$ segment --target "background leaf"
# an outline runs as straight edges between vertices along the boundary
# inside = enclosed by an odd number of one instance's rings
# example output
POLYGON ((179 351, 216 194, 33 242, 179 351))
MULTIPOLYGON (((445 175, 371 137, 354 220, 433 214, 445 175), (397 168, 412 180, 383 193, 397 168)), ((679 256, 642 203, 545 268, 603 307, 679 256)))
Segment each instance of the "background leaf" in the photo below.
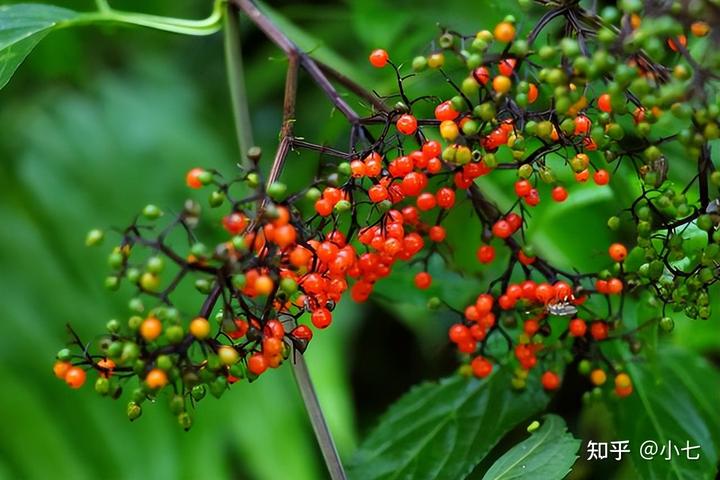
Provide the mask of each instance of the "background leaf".
POLYGON ((618 438, 630 441, 633 464, 640 477, 646 480, 663 479, 698 480, 715 478, 720 447, 720 415, 716 406, 720 403, 720 372, 700 357, 682 350, 665 348, 659 352, 654 363, 628 363, 627 370, 633 381, 634 393, 609 405, 611 412, 615 415, 618 438), (692 451, 692 455, 700 453, 700 460, 688 460, 684 451, 677 454, 673 451, 672 459, 667 460, 658 453, 653 460, 645 460, 640 455, 641 444, 646 441, 654 441, 661 447, 671 442, 679 448, 686 447, 686 442, 702 447, 692 451))
POLYGON ((349 466, 349 477, 356 479, 398 479, 402 478, 425 479, 452 479, 465 477, 504 435, 518 423, 544 408, 549 398, 542 392, 532 388, 518 393, 510 387, 510 372, 502 368, 485 380, 454 376, 435 383, 426 383, 413 389, 400 400, 381 418, 378 426, 361 445, 349 466))
POLYGON ((18 67, 38 43, 61 21, 71 19, 78 14, 70 10, 49 5, 34 4, 0 5, 0 89, 6 85, 18 67))
POLYGON ((576 459, 581 442, 573 437, 566 429, 565 421, 557 415, 546 415, 540 428, 532 433, 530 437, 512 448, 496 461, 486 473, 482 480, 520 480, 524 479, 531 480, 541 478, 545 480, 558 480, 564 478, 569 472, 576 459))

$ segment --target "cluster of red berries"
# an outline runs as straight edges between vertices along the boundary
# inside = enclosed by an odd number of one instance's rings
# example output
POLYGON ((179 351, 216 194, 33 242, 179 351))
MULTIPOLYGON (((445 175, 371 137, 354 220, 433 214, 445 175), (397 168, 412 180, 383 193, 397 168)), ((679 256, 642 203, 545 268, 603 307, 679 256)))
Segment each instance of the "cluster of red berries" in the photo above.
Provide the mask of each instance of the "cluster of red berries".
MULTIPOLYGON (((108 259, 113 272, 105 281, 110 290, 126 282, 137 291, 127 321, 111 320, 102 339, 87 345, 72 331, 74 348, 59 351, 54 373, 74 389, 84 385, 88 368, 98 372, 95 390, 116 399, 129 378, 141 379, 127 408, 130 420, 140 416, 142 402, 172 384, 171 408, 186 429, 193 423, 187 410, 208 393, 220 397, 230 384, 280 366, 294 351, 304 352, 316 329, 324 329, 333 322, 333 310, 346 292, 357 302, 367 301, 376 286, 400 261, 421 260, 423 268, 413 279, 418 290, 432 287, 427 261, 448 238, 443 222, 454 205, 470 200, 484 231, 475 255, 483 266, 495 262, 498 247, 511 253, 507 270, 459 314, 447 334, 467 363, 464 370, 484 379, 497 364, 516 364, 513 386, 523 389, 531 369, 543 370, 539 381, 546 390, 558 390, 569 355, 579 360, 581 370, 597 388, 607 381, 606 369, 615 374, 615 392, 621 397, 633 393, 630 378, 597 352, 597 342, 632 339, 632 332, 622 332, 621 300, 631 287, 657 282, 654 292, 665 305, 677 304, 691 316, 710 317, 708 287, 717 282, 716 262, 720 255, 720 221, 711 215, 707 179, 720 186, 720 172, 710 174, 708 141, 720 138, 720 106, 706 104, 696 113, 686 103, 690 77, 687 65, 676 60, 672 69, 660 66, 642 47, 660 58, 669 52, 687 59, 687 37, 664 25, 665 46, 658 50, 651 19, 641 21, 635 2, 626 2, 630 28, 614 29, 620 15, 610 18, 590 37, 569 22, 566 31, 576 33, 550 46, 532 47, 539 29, 520 39, 512 16, 470 38, 444 30, 434 52, 413 59, 413 70, 441 70, 450 54, 465 72, 459 83, 442 74, 456 94, 436 102, 432 118, 417 118, 420 103, 408 100, 402 82, 406 79, 384 49, 373 50, 368 60, 376 68, 394 68, 402 101, 362 121, 364 142, 356 142, 329 175, 319 175, 313 186, 289 196, 279 181, 263 187, 257 167, 226 183, 218 173, 197 168, 186 174, 190 189, 211 188, 209 207, 230 206, 218 223, 225 229, 223 239, 212 248, 194 239, 202 208, 193 200, 154 237, 145 222, 158 224, 163 211, 150 204, 126 231, 108 259), (537 207, 546 189, 555 203, 569 200, 568 179, 603 186, 611 181, 609 165, 629 157, 644 185, 643 194, 628 210, 637 226, 638 244, 632 251, 645 262, 631 270, 626 247, 616 242, 608 250, 614 266, 599 273, 571 273, 552 266, 525 241, 528 207, 537 207), (683 191, 666 184, 667 168, 661 144, 677 140, 700 159, 698 175, 683 191), (512 172, 517 201, 505 212, 485 198, 478 185, 480 177, 500 178, 502 171, 512 172), (671 261, 685 259, 681 229, 694 222, 709 240, 681 275, 671 261), (198 314, 182 314, 174 307, 172 295, 188 275, 204 299, 198 314), (671 115, 693 124, 671 136, 659 137, 652 131, 660 115, 671 115), (178 251, 165 241, 176 228, 189 235, 188 251, 178 251), (699 205, 691 205, 686 193, 696 180, 702 188, 699 205), (242 183, 253 192, 243 199, 234 199, 234 184, 242 183), (660 248, 653 228, 660 227, 666 237, 660 248), (372 125, 383 127, 377 141, 372 139, 372 125), (507 340, 505 351, 497 348, 496 337, 507 340), (149 250, 149 256, 135 255, 136 250, 149 250), (603 82, 599 93, 592 82, 603 82)), ((698 20, 688 30, 695 36, 706 36, 710 26, 698 20)), ((88 246, 102 242, 103 233, 96 230, 87 235, 88 246)), ((616 231, 621 220, 614 216, 607 225, 616 231)), ((672 319, 662 318, 659 325, 672 329, 672 319)))

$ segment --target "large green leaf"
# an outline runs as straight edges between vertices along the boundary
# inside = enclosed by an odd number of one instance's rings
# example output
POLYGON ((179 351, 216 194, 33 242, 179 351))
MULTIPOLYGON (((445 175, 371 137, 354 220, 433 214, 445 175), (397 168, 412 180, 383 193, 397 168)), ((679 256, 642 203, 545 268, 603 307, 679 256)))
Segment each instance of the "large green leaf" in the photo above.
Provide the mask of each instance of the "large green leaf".
POLYGON ((528 480, 541 478, 545 480, 563 479, 569 472, 577 457, 576 453, 580 447, 581 441, 575 438, 567 431, 565 423, 561 417, 552 414, 545 416, 541 427, 526 440, 516 445, 499 458, 484 475, 483 480, 528 480))
POLYGON ((484 381, 457 376, 445 379, 437 383, 426 383, 413 389, 396 403, 381 419, 379 425, 366 439, 349 465, 349 477, 357 479, 452 479, 465 477, 507 432, 520 422, 544 408, 548 400, 547 396, 536 388, 517 393, 510 386, 511 373, 503 368, 484 381))
POLYGON ((60 22, 76 17, 77 13, 70 10, 49 5, 33 4, 17 4, 17 5, 0 6, 0 89, 4 87, 22 62, 37 44, 41 40, 60 22))
POLYGON ((720 373, 702 358, 680 350, 663 349, 659 353, 655 362, 651 364, 628 363, 628 373, 633 381, 635 393, 610 405, 616 419, 616 427, 619 438, 630 441, 633 463, 641 478, 648 480, 657 479, 680 479, 695 480, 716 478, 720 435, 720 415, 716 407, 720 402, 720 373), (643 459, 640 454, 641 446, 646 441, 654 441, 660 449, 665 444, 666 450, 662 456, 659 451, 652 461, 643 459), (667 459, 668 441, 680 449, 687 446, 686 442, 701 447, 689 453, 701 455, 698 460, 688 460, 686 452, 672 450, 671 458, 667 459))

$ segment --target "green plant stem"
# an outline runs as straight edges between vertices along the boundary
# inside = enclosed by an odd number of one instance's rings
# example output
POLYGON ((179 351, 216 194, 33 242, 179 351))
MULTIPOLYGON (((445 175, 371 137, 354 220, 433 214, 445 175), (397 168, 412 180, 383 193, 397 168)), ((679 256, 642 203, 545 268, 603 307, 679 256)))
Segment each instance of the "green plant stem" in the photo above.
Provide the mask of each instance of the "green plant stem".
POLYGON ((97 0, 98 11, 79 14, 72 18, 58 23, 57 28, 100 23, 109 23, 126 24, 150 28, 180 34, 199 36, 210 35, 220 30, 222 25, 223 9, 223 0, 216 0, 210 16, 201 20, 190 20, 139 13, 114 10, 103 0, 97 0))
POLYGON ((335 445, 321 408, 306 365, 303 354, 298 351, 292 364, 293 372, 305 406, 327 467, 332 480, 345 480, 346 476, 335 445))
MULTIPOLYGON (((229 79, 238 140, 243 156, 247 152, 242 145, 253 145, 252 132, 250 125, 248 104, 242 76, 242 61, 240 49, 240 39, 238 25, 238 7, 232 4, 228 9, 226 18, 225 47, 229 79)), ((292 370, 317 441, 332 480, 345 480, 346 476, 333 439, 322 410, 302 353, 294 349, 292 370)), ((283 117, 280 133, 280 141, 266 183, 270 185, 279 179, 292 143, 297 91, 297 79, 300 66, 300 56, 296 50, 287 51, 288 65, 285 86, 283 108, 283 117)), ((264 209, 264 202, 259 207, 264 209)))
POLYGON ((227 73, 232 104, 236 134, 241 156, 241 162, 246 162, 246 154, 249 148, 253 146, 253 137, 244 74, 243 62, 241 50, 241 37, 239 27, 239 11, 236 5, 228 4, 225 17, 224 41, 227 73))

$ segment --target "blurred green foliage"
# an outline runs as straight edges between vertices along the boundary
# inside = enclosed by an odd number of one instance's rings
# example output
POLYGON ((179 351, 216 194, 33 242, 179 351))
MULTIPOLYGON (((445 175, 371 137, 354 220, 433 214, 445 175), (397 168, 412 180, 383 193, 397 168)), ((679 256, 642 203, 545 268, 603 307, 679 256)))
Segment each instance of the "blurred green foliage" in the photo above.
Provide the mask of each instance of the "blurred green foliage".
MULTIPOLYGON (((86 339, 111 318, 126 316, 127 292, 111 296, 101 287, 106 265, 102 250, 83 249, 84 232, 93 227, 122 227, 149 201, 169 210, 179 207, 187 194, 181 178, 188 167, 205 166, 229 172, 238 159, 229 101, 221 36, 190 38, 139 29, 110 26, 58 31, 41 43, 0 95, 0 172, 0 299, 5 309, 0 334, 0 478, 278 478, 291 471, 293 480, 323 478, 324 470, 288 368, 283 368, 252 385, 237 385, 220 400, 203 402, 191 432, 184 433, 163 405, 146 409, 142 419, 131 425, 124 416, 124 403, 102 400, 88 388, 73 392, 51 375, 52 354, 68 339, 63 325, 70 321, 86 339)), ((391 385, 402 386, 449 371, 444 331, 450 316, 425 309, 426 296, 441 292, 458 308, 477 291, 481 279, 500 273, 497 266, 460 275, 452 267, 437 289, 423 295, 409 287, 413 267, 395 272, 373 305, 362 307, 343 302, 332 329, 318 335, 306 357, 342 456, 348 459, 375 416, 398 394, 391 385)), ((515 2, 488 1, 468 15, 467 2, 348 0, 341 3, 274 3, 280 24, 302 47, 382 95, 394 92, 394 79, 385 72, 372 71, 365 60, 368 50, 383 46, 400 62, 428 49, 439 24, 470 33, 518 10, 515 2)), ((539 206, 534 219, 539 228, 528 233, 541 254, 569 268, 596 268, 604 262, 605 247, 614 236, 603 225, 622 203, 623 184, 612 190, 573 186, 572 201, 550 210, 539 206)), ((264 163, 272 156, 280 121, 285 59, 245 20, 241 21, 248 91, 256 140, 265 150, 264 163)), ((297 135, 343 146, 346 124, 304 76, 300 81, 297 135)), ((718 318, 705 322, 678 320, 674 342, 711 355, 719 356, 718 318)), ((211 6, 158 0, 111 1, 115 8, 192 18, 205 17, 211 6)), ((449 235, 457 240, 450 265, 473 264, 475 239, 480 232, 467 229, 468 212, 458 208, 448 226, 449 235)), ((292 157, 284 178, 293 188, 311 180, 320 160, 314 154, 292 157)), ((501 181, 482 181, 484 192, 502 205, 510 203, 512 173, 501 181)), ((416 93, 434 84, 438 95, 450 95, 450 86, 421 76, 410 80, 407 87, 416 93)), ((92 1, 68 0, 55 3, 78 11, 94 9, 92 1)), ((600 427, 569 422, 572 430, 588 433, 600 427)), ((193 302, 185 298, 183 306, 192 312, 193 302)), ((364 105, 352 99, 353 106, 364 112, 364 105)))

